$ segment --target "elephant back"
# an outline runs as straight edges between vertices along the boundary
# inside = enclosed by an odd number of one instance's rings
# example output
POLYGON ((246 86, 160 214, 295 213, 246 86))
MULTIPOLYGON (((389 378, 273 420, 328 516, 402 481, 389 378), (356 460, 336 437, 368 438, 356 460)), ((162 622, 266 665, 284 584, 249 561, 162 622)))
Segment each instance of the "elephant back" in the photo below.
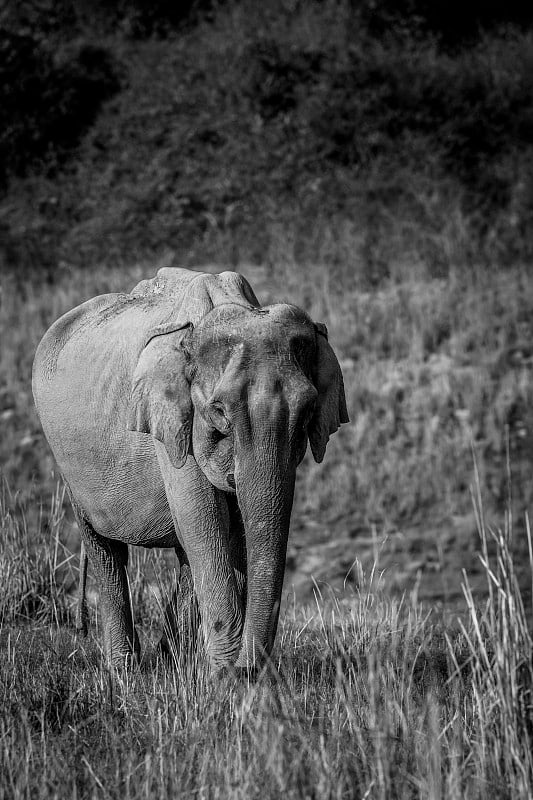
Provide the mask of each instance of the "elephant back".
POLYGON ((214 274, 179 268, 166 267, 159 270, 154 278, 142 281, 134 287, 130 296, 150 304, 159 303, 165 305, 168 301, 172 318, 164 321, 183 325, 189 323, 196 325, 215 307, 222 304, 233 303, 250 307, 258 307, 259 303, 248 281, 239 273, 227 271, 218 274, 214 274))

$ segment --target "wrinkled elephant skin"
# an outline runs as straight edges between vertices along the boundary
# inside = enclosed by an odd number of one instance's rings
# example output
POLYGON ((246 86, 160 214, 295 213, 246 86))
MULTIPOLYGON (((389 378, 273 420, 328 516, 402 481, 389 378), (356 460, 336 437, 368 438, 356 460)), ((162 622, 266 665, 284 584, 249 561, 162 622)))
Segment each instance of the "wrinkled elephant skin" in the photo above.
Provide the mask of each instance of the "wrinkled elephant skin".
POLYGON ((45 335, 35 357, 33 377, 34 396, 42 426, 67 485, 87 555, 98 584, 106 656, 118 665, 138 653, 126 574, 129 545, 174 548, 195 589, 184 596, 196 596, 206 648, 213 667, 255 668, 270 653, 276 632, 296 471, 309 441, 315 460, 322 461, 329 436, 348 420, 341 372, 323 325, 315 325, 304 311, 286 303, 261 307, 247 281, 236 273, 207 274, 181 269, 164 268, 152 279, 141 282, 130 294, 109 294, 92 299, 60 318, 45 335))

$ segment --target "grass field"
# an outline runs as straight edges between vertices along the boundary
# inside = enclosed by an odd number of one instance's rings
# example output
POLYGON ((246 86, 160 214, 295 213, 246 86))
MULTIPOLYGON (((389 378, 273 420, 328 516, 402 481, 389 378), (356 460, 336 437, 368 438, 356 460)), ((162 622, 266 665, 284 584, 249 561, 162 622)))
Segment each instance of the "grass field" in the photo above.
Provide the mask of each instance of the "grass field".
POLYGON ((128 288, 158 265, 70 272, 59 284, 3 282, 1 374, 2 464, 7 487, 2 498, 0 555, 2 668, 1 797, 210 797, 528 798, 533 790, 532 737, 531 544, 524 514, 530 502, 531 360, 528 341, 533 289, 526 270, 454 274, 450 280, 392 282, 372 292, 358 292, 347 269, 287 261, 275 267, 242 266, 263 303, 281 297, 300 304, 327 325, 344 370, 351 422, 333 439, 322 467, 306 459, 300 471, 289 552, 285 600, 272 669, 252 685, 209 676, 201 652, 188 662, 178 653, 170 666, 161 661, 156 645, 161 629, 161 606, 175 579, 171 558, 136 551, 130 572, 136 618, 146 656, 138 672, 110 676, 103 666, 96 633, 97 606, 91 589, 92 631, 88 640, 75 640, 72 627, 78 536, 32 406, 29 382, 33 349, 48 324, 62 312, 97 292, 128 288), (475 455, 477 509, 471 505, 475 455))
MULTIPOLYGON (((156 588, 143 585, 148 556, 134 556, 132 581, 138 628, 146 652, 141 666, 128 674, 107 673, 96 639, 76 640, 66 627, 70 614, 67 587, 74 574, 71 557, 61 544, 62 518, 57 497, 48 529, 30 533, 3 509, 0 561, 3 585, 0 634, 4 655, 0 669, 0 694, 3 712, 0 722, 0 798, 102 797, 303 798, 530 798, 533 790, 533 644, 509 546, 512 535, 509 514, 502 532, 487 531, 479 506, 478 523, 488 602, 479 609, 466 576, 463 585, 467 612, 453 624, 445 624, 417 602, 416 593, 395 600, 383 590, 384 578, 378 560, 367 574, 358 563, 358 591, 317 593, 313 604, 288 607, 283 616, 271 665, 254 683, 209 674, 201 652, 188 657, 174 651, 170 664, 163 662, 155 645, 161 630, 160 603, 171 575, 160 572, 156 588)), ((533 581, 533 557, 529 535, 529 577, 533 581)))

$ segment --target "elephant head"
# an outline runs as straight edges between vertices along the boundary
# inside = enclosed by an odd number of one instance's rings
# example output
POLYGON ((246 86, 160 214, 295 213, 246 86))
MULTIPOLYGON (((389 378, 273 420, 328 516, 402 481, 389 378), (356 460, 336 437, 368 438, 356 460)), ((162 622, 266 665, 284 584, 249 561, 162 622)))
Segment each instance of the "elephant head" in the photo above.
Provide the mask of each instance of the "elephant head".
POLYGON ((291 304, 278 304, 260 308, 251 304, 230 302, 213 307, 197 324, 166 325, 152 333, 139 357, 135 371, 129 423, 130 429, 149 433, 163 443, 172 464, 178 473, 190 453, 210 482, 225 493, 236 494, 246 537, 247 571, 247 601, 237 666, 251 665, 270 652, 275 636, 283 578, 296 469, 304 456, 308 440, 316 462, 322 461, 329 436, 348 420, 342 375, 336 356, 328 342, 325 326, 313 323, 306 313, 291 304))

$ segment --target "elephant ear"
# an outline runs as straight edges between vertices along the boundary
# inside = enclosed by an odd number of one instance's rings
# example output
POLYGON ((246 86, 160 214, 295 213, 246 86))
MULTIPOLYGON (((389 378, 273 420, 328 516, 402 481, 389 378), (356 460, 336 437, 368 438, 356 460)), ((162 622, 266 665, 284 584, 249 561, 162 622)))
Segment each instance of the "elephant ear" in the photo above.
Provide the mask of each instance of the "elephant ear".
POLYGON ((333 350, 329 344, 327 336, 327 327, 323 324, 318 322, 315 326, 316 336, 316 359, 314 373, 314 383, 318 393, 315 410, 308 427, 308 435, 314 459, 318 464, 323 460, 327 443, 331 434, 335 433, 341 424, 349 422, 345 397, 343 378, 340 366, 333 350))
POLYGON ((172 325, 160 326, 151 332, 140 354, 133 376, 127 428, 132 431, 151 434, 154 438, 163 443, 173 466, 179 468, 183 466, 188 453, 191 436, 193 413, 189 383, 186 376, 187 358, 183 343, 192 326, 188 323, 181 326, 172 325))

